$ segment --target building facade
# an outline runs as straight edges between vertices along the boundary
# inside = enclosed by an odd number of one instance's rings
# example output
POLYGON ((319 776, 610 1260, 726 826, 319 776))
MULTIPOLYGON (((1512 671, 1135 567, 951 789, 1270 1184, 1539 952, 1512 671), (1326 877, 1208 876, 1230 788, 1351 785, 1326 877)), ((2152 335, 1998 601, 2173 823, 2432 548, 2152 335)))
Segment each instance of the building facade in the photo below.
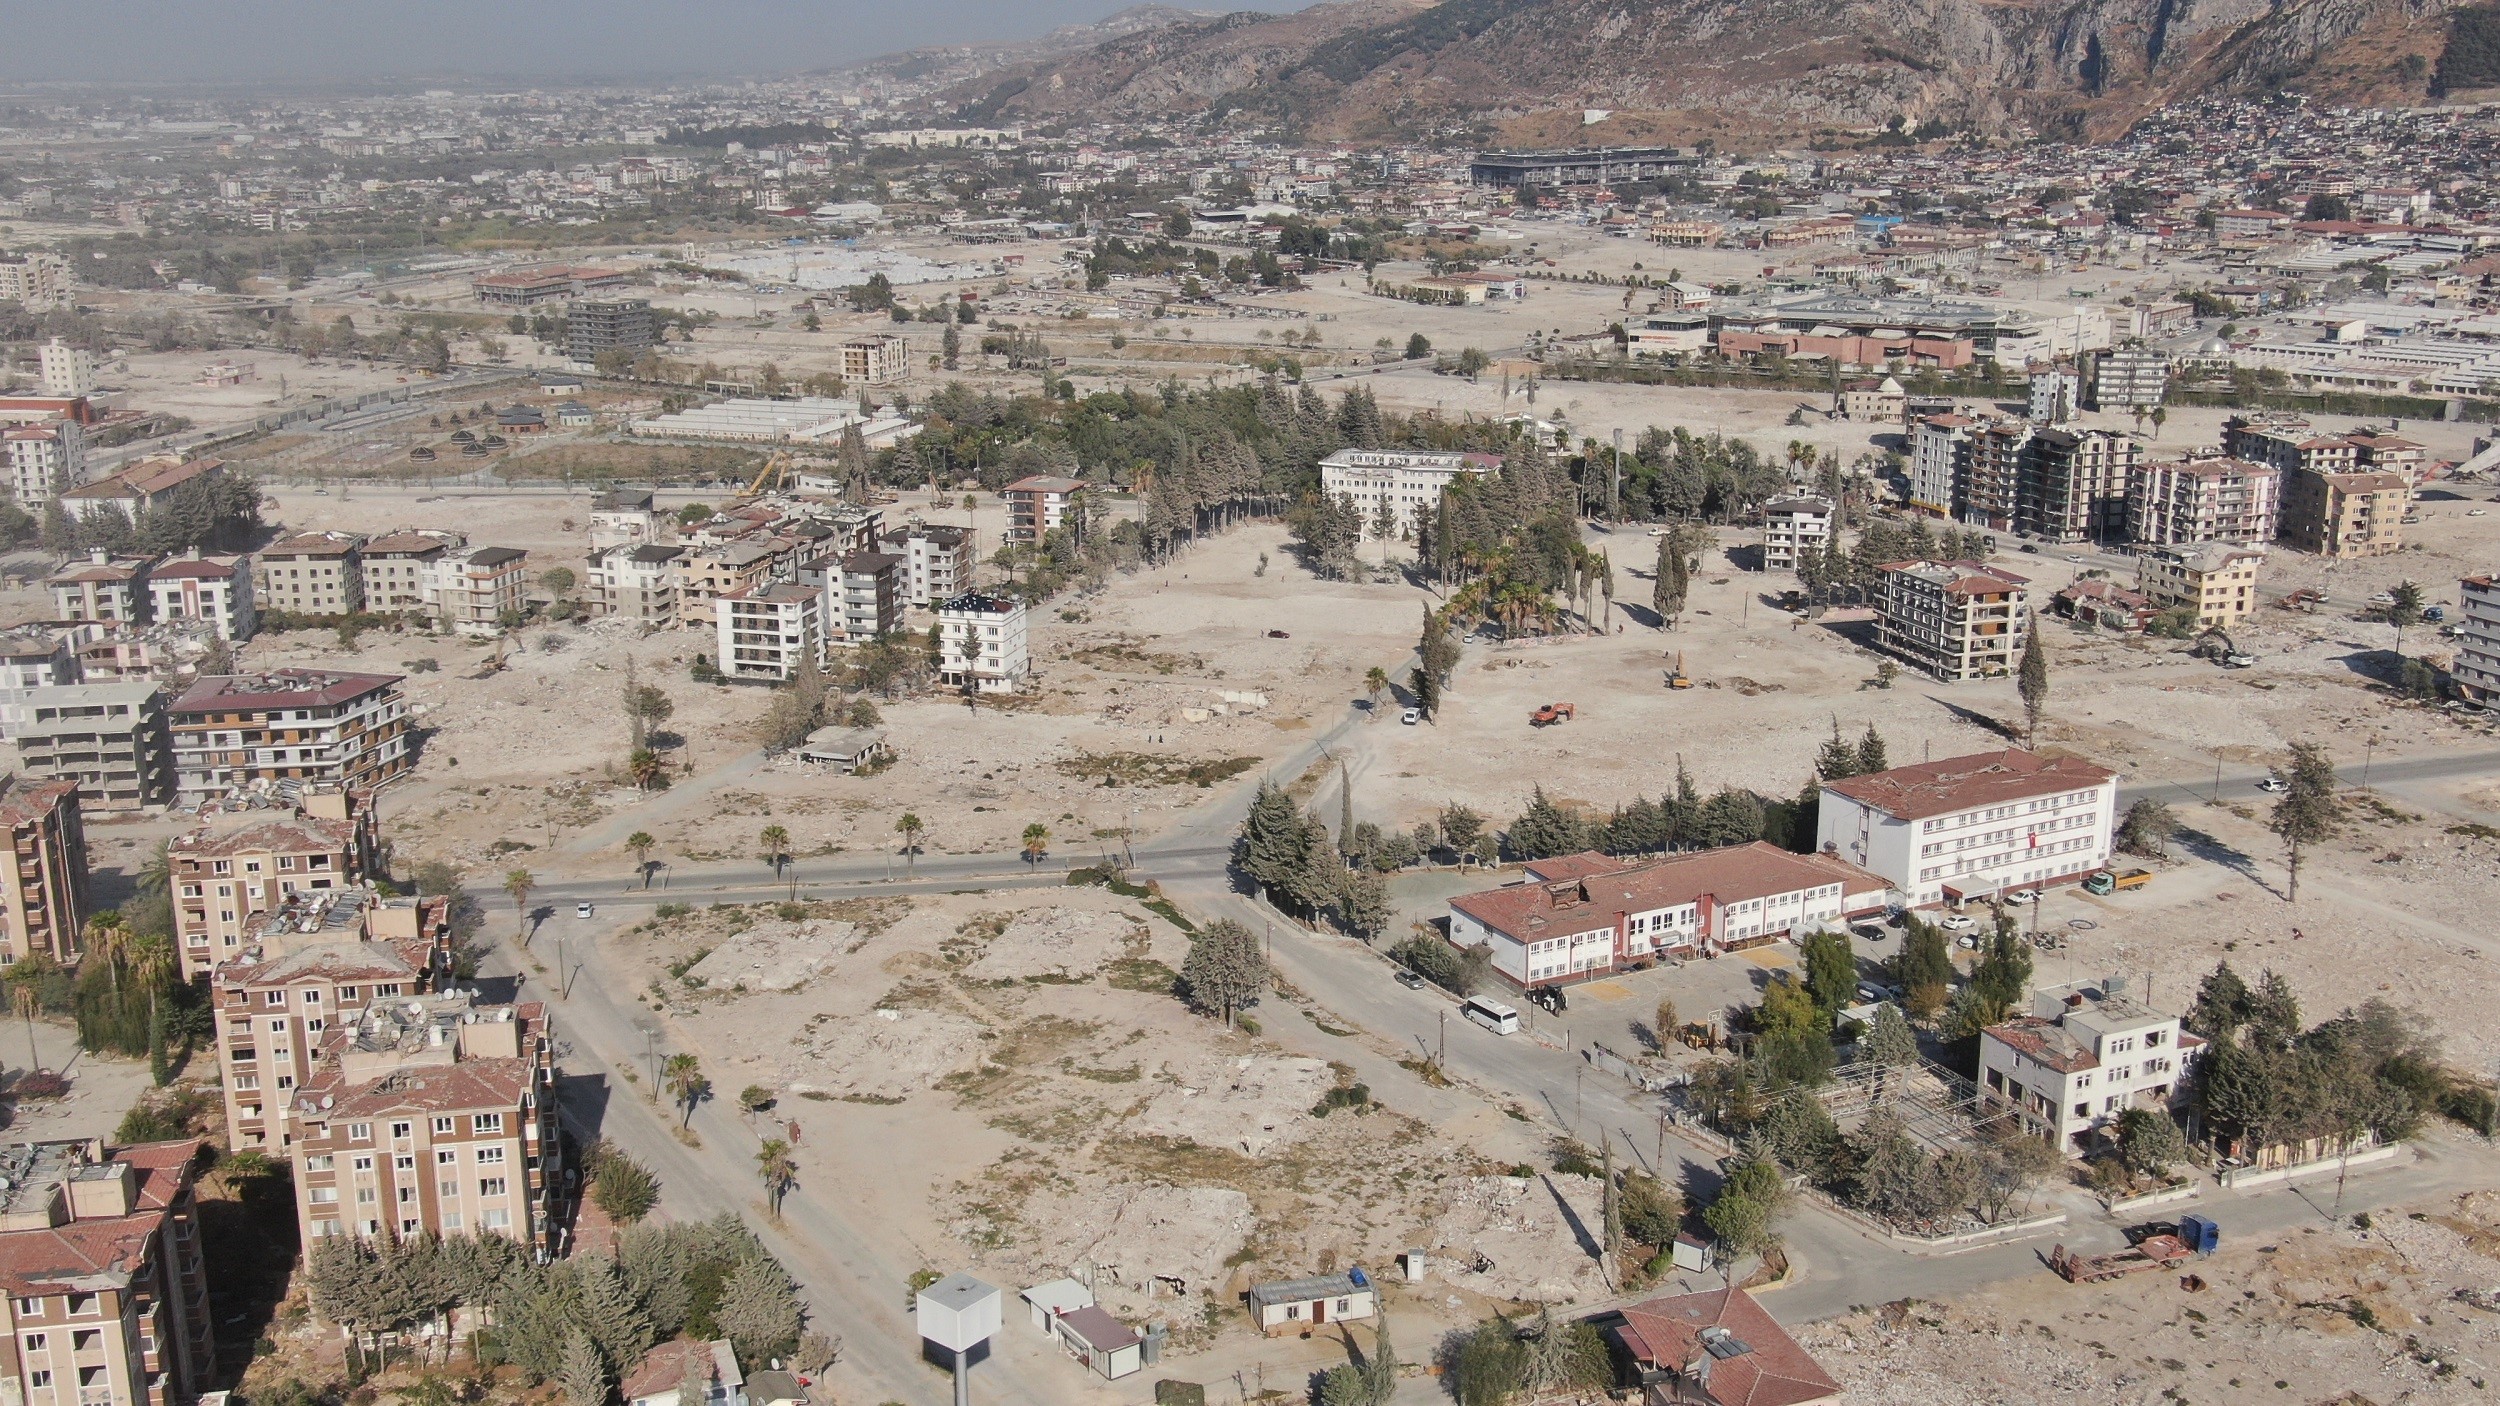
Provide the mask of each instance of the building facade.
POLYGON ((659 323, 648 299, 582 301, 572 308, 566 320, 568 358, 579 366, 595 367, 602 356, 623 357, 628 363, 659 343, 659 323))
POLYGON ((680 621, 679 603, 681 547, 655 544, 617 545, 595 551, 589 561, 585 599, 595 615, 620 617, 650 629, 675 627, 680 621))
POLYGON ((235 644, 249 639, 257 629, 257 606, 253 591, 251 559, 247 556, 207 555, 192 547, 182 555, 157 562, 149 569, 148 582, 152 618, 158 621, 198 620, 208 623, 220 638, 235 644))
POLYGON ((2264 548, 2210 543, 2198 546, 2150 548, 2138 556, 2138 590, 2160 608, 2193 608, 2200 626, 2230 629, 2248 617, 2258 604, 2258 580, 2265 557, 2264 548))
POLYGON ((1089 486, 1081 480, 1037 474, 1012 482, 1002 491, 1008 506, 1008 523, 1004 537, 1009 544, 1038 545, 1045 536, 1072 521, 1076 496, 1089 486))
POLYGON ((0 454, 5 456, 9 489, 19 509, 34 515, 61 494, 84 482, 84 432, 75 420, 59 419, 33 423, 17 424, 0 433, 0 454))
POLYGON ((884 550, 904 558, 899 590, 904 604, 917 609, 928 609, 967 590, 972 582, 973 563, 972 532, 967 528, 929 524, 914 520, 897 530, 883 534, 884 550))
POLYGON ((778 683, 793 678, 805 661, 823 662, 825 656, 825 589, 794 582, 783 582, 735 589, 716 601, 716 635, 719 671, 730 680, 778 683))
POLYGON ((2280 473, 2270 465, 2217 456, 2140 464, 2131 471, 2127 494, 2127 535, 2134 543, 2182 547, 2206 543, 2265 543, 2276 537, 2280 473))
POLYGON ((1350 499, 1358 511, 1362 540, 1378 540, 1385 533, 1391 540, 1412 540, 1421 515, 1433 512, 1443 490, 1460 477, 1487 474, 1500 468, 1500 457, 1488 454, 1356 449, 1341 449, 1320 460, 1321 492, 1331 500, 1350 499))
POLYGON ((400 676, 351 674, 290 667, 255 676, 215 676, 199 679, 170 708, 178 786, 185 798, 210 798, 236 791, 279 791, 317 785, 367 789, 396 779, 410 770, 407 712, 400 676))
POLYGON ((83 560, 71 560, 46 579, 56 619, 134 624, 146 620, 152 601, 148 583, 151 560, 143 557, 113 557, 99 547, 83 560))
POLYGON ((2125 531, 2130 474, 2141 460, 2143 442, 2123 433, 2070 426, 2047 426, 2030 435, 2021 464, 2015 525, 2018 530, 2052 542, 2097 542, 2120 539, 2125 531))
POLYGON ((311 904, 320 894, 351 891, 380 874, 380 846, 370 794, 317 787, 303 794, 292 814, 257 807, 211 812, 194 828, 168 842, 166 850, 174 901, 175 942, 186 980, 199 978, 242 953, 251 924, 263 913, 286 908, 300 894, 311 904))
POLYGON ((255 563, 254 595, 260 609, 300 616, 322 617, 349 614, 366 608, 361 561, 362 538, 352 533, 329 531, 283 537, 262 550, 255 563))
POLYGON ((906 559, 898 554, 869 551, 852 553, 824 567, 823 576, 824 639, 829 646, 858 646, 879 640, 900 629, 902 606, 901 591, 906 559))
POLYGON ((0 1149, 0 1378, 21 1406, 184 1406, 200 1397, 215 1375, 212 1313, 195 1190, 203 1144, 196 1138, 111 1148, 99 1138, 18 1144, 0 1149))
POLYGON ((399 614, 426 617, 434 612, 432 580, 435 566, 467 540, 458 533, 417 529, 393 531, 363 542, 358 554, 362 586, 361 608, 377 614, 399 614))
POLYGON ((939 677, 942 684, 976 693, 1016 692, 1031 672, 1026 605, 1020 601, 969 593, 941 603, 937 610, 940 642, 939 677))
POLYGON ((654 495, 649 491, 618 488, 603 492, 593 500, 590 513, 590 546, 594 555, 611 547, 648 545, 665 541, 667 536, 667 518, 656 509, 654 495))
POLYGON ((875 386, 901 382, 909 371, 910 349, 906 339, 890 334, 876 334, 844 340, 840 345, 841 377, 848 384, 875 386))
POLYGON ((1835 505, 1828 499, 1812 495, 1772 500, 1763 507, 1763 568, 1767 571, 1796 571, 1802 559, 1822 556, 1828 549, 1835 523, 1835 505))
POLYGON ((1818 808, 1817 849, 1879 874, 1914 906, 1982 898, 2011 889, 2033 889, 2088 873, 2108 863, 2115 818, 2116 773, 2073 757, 2045 757, 2011 748, 1835 780, 1824 784, 1818 808))
POLYGON ((2450 671, 2456 686, 2469 697, 2486 703, 2500 695, 2500 580, 2488 574, 2464 578, 2460 583, 2460 620, 2458 624, 2458 650, 2450 671))
POLYGON ((1461 949, 1489 944, 1493 970, 1517 989, 1585 980, 1663 959, 1719 954, 1842 923, 1852 916, 1883 910, 1887 885, 1881 876, 1826 854, 1801 855, 1760 843, 1674 855, 1648 863, 1620 860, 1594 851, 1528 864, 1527 881, 1454 897, 1449 903, 1449 940, 1461 949))
POLYGON ((2024 578, 1968 562, 1910 561, 1882 566, 1878 599, 1878 640, 1882 647, 1940 680, 1959 681, 2008 675, 2014 670, 2031 624, 2024 578))
POLYGON ((9 734, 23 772, 39 780, 77 782, 81 807, 102 811, 129 811, 171 804, 176 791, 164 689, 145 681, 70 685, 32 690, 25 701, 27 718, 9 734))
POLYGON ((83 924, 88 912, 88 862, 76 780, 35 781, 21 776, 0 776, 0 825, 6 825, 11 858, 0 885, 0 966, 8 966, 37 951, 64 965, 75 965, 82 950, 83 924))
POLYGON ((2112 1134, 2121 1114, 2131 1108, 2155 1109, 2166 1115, 2183 1097, 2202 1039, 2181 1029, 2179 1019, 2133 1000, 2116 979, 2036 991, 2033 1012, 1981 1031, 1979 1068, 1982 1105, 2015 1117, 2023 1131, 2074 1157, 2089 1152, 2096 1134, 2112 1134))
POLYGON ((2327 557, 2341 559, 2383 556, 2402 550, 2402 520, 2412 507, 2412 482, 2406 474, 2394 471, 2331 472, 2295 468, 2284 476, 2277 538, 2296 549, 2327 557))
POLYGON ((471 636, 492 635, 519 621, 527 595, 527 552, 506 546, 456 549, 432 564, 428 580, 432 590, 431 615, 444 627, 471 636))
POLYGON ((0 302, 16 301, 31 311, 63 310, 71 305, 71 281, 69 261, 66 255, 51 249, 31 249, 0 254, 0 302))

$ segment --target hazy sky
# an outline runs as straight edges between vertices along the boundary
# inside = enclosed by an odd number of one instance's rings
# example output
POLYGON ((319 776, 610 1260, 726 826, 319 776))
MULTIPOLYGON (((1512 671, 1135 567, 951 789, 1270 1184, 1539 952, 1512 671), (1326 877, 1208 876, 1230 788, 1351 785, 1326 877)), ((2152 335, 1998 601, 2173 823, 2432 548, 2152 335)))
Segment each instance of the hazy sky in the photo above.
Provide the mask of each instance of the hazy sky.
MULTIPOLYGON (((70 4, 8 0, 10 42, 0 48, 0 79, 98 81, 324 80, 479 75, 530 77, 774 74, 815 69, 925 44, 1031 37, 1061 24, 1092 21, 1127 7, 1137 0, 91 0, 70 4)), ((1310 0, 1183 0, 1187 8, 1293 10, 1310 0)))

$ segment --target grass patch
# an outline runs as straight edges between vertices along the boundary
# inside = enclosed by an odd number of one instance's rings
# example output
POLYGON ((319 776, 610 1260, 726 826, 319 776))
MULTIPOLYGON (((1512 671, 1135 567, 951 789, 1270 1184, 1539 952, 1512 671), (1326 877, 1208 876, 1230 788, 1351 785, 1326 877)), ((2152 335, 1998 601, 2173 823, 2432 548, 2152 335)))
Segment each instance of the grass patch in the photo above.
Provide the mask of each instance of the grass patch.
POLYGON ((1137 1082, 1142 1076, 1142 1067, 1135 1063, 1117 1069, 1076 1065, 1072 1059, 1062 1059, 1059 1066, 1062 1071, 1076 1077, 1100 1083, 1116 1084, 1137 1082))
POLYGON ((1179 980, 1178 973, 1162 962, 1147 957, 1125 957, 1108 964, 1102 969, 1109 985, 1116 989, 1169 995, 1176 989, 1179 980))
POLYGON ((1164 919, 1182 932, 1194 936, 1197 930, 1194 924, 1153 888, 1128 881, 1113 866, 1095 865, 1069 871, 1066 882, 1071 885, 1107 887, 1113 893, 1138 901, 1142 907, 1164 919))
POLYGON ((2489 840, 2500 840, 2500 829, 2478 823, 2462 823, 2447 827, 2445 833, 2456 837, 2489 840))
POLYGON ((848 1093, 838 1096, 842 1102, 880 1106, 890 1106, 902 1104, 905 1100, 901 1097, 883 1095, 868 1093, 848 1093))
POLYGON ((1097 1152, 1100 1159, 1118 1169, 1183 1185, 1221 1186, 1250 1193, 1273 1186, 1274 1174, 1249 1157, 1227 1148, 1203 1146, 1188 1138, 1133 1136, 1106 1141, 1097 1152))
POLYGON ((1432 1087, 1452 1087, 1452 1082, 1435 1061, 1421 1058, 1408 1058, 1400 1061, 1400 1067, 1404 1068, 1432 1087))
POLYGON ((1101 784, 1121 786, 1191 786, 1206 789, 1249 772, 1260 764, 1258 758, 1244 757, 1198 760, 1132 752, 1085 753, 1054 762, 1055 769, 1072 780, 1100 780, 1101 784))
POLYGON ((1305 1010, 1303 1014, 1323 1033, 1337 1037, 1351 1037, 1359 1032, 1352 1029, 1340 1028, 1332 1025, 1321 1015, 1315 1011, 1305 1010))
POLYGON ((1071 652, 1068 657, 1072 660, 1105 671, 1147 671, 1168 676, 1185 670, 1196 671, 1205 668, 1203 656, 1147 650, 1137 640, 1124 638, 1108 641, 1071 652))

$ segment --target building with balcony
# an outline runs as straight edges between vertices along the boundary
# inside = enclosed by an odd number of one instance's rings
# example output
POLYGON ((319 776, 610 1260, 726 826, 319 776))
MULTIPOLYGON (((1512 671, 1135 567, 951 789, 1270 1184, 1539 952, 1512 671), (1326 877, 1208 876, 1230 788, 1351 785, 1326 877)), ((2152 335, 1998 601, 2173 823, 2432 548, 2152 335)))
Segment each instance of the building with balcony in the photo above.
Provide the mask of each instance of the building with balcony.
POLYGON ((1005 539, 1009 544, 1038 545, 1042 538, 1073 520, 1073 508, 1077 496, 1089 486, 1081 480, 1045 475, 1033 475, 1008 484, 1002 492, 1009 508, 1005 539))
POLYGON ((2460 619, 2458 623, 2458 649, 2450 673, 2455 684, 2467 697, 2487 703, 2500 695, 2500 580, 2490 575, 2477 575, 2460 581, 2460 619))
POLYGON ((630 363, 659 342, 659 322, 647 298, 580 302, 572 308, 566 320, 568 358, 579 367, 595 368, 603 356, 630 363))
POLYGON ((824 638, 829 647, 848 647, 871 643, 892 634, 901 627, 902 605, 901 591, 907 558, 898 554, 867 551, 852 554, 801 573, 802 584, 821 576, 825 617, 824 638))
POLYGON ((45 579, 56 619, 131 624, 146 620, 152 603, 149 585, 151 559, 144 557, 114 557, 102 548, 92 550, 84 560, 71 560, 45 579))
POLYGON ((2401 472, 2385 470, 2337 472, 2294 469, 2284 475, 2277 539, 2297 549, 2330 558, 2343 559, 2388 555, 2403 549, 2402 522, 2413 502, 2411 477, 2401 472))
POLYGON ((647 490, 616 488, 603 492, 593 499, 590 512, 590 546, 594 555, 610 547, 656 544, 667 540, 669 519, 655 508, 655 495, 647 490))
POLYGON ((2125 531, 2130 472, 2141 460, 2143 442, 2123 433, 2053 424, 2033 431, 2020 461, 2014 528, 2051 542, 2096 542, 2120 539, 2125 531))
POLYGON ((372 1001, 323 1033, 319 1066, 295 1091, 284 1112, 284 1143, 294 1156, 301 1241, 308 1247, 329 1236, 504 1235, 542 1254, 555 1254, 565 1168, 557 1122, 551 1029, 543 1003, 479 1006, 472 991, 447 990, 420 997, 372 1001))
POLYGON ((84 920, 88 913, 88 862, 76 780, 37 781, 18 776, 0 776, 0 825, 6 825, 10 855, 0 882, 0 968, 39 950, 64 965, 75 964, 80 955, 84 920))
POLYGON ((588 563, 585 602, 593 615, 619 617, 648 629, 669 628, 679 624, 680 564, 684 548, 658 544, 616 545, 595 549, 588 563))
POLYGON ((215 1377, 213 1322, 195 1191, 203 1144, 197 1138, 112 1148, 97 1138, 16 1144, 0 1149, 0 1374, 21 1406, 179 1406, 196 1400, 215 1377))
POLYGON ((251 557, 240 555, 208 555, 193 547, 180 555, 159 561, 149 569, 147 581, 153 619, 160 622, 195 620, 209 623, 218 637, 234 644, 247 640, 257 631, 257 607, 253 589, 251 557))
POLYGON ((971 585, 973 568, 972 529, 923 523, 914 518, 903 527, 883 534, 883 549, 904 559, 898 589, 903 605, 925 610, 962 592, 971 585))
POLYGON ((89 811, 131 811, 167 805, 174 800, 175 786, 165 690, 150 681, 66 685, 32 690, 25 701, 26 719, 9 734, 22 772, 36 780, 77 782, 80 806, 89 811))
POLYGON ((2083 875, 2107 864, 2115 821, 2116 773, 2074 757, 2044 757, 2012 747, 2001 751, 1939 760, 1825 783, 1818 806, 1817 848, 1881 875, 1914 906, 1979 899, 2012 889, 2032 889, 2083 875))
POLYGON ((362 609, 375 613, 428 618, 434 613, 433 570, 448 554, 466 545, 466 537, 456 532, 416 529, 392 531, 365 541, 359 552, 362 586, 362 609))
POLYGON ((1886 650, 1943 681, 1959 681, 2008 675, 2015 669, 2030 623, 2026 579, 1966 561, 1920 561, 1890 563, 1879 569, 1878 642, 1886 650))
POLYGON ((937 610, 940 643, 939 676, 942 685, 980 693, 1016 692, 1031 672, 1026 605, 1020 601, 969 593, 941 603, 937 610))
POLYGON ((2130 471, 2127 493, 2127 537, 2145 545, 2186 546, 2207 543, 2265 543, 2275 539, 2281 474, 2272 466, 2229 457, 2213 456, 2139 464, 2130 471))
POLYGON ((2159 608, 2193 608, 2200 626, 2233 629, 2251 614, 2257 605, 2259 575, 2266 556, 2264 547, 2209 543, 2196 546, 2150 548, 2138 557, 2138 590, 2159 608))
POLYGON ((1800 496, 1773 500, 1763 507, 1763 570, 1768 571, 1796 571, 1801 560, 1821 557, 1828 549, 1835 523, 1835 506, 1830 499, 1814 496, 1800 496))
POLYGON ((2039 989, 2030 1013, 1982 1030, 1980 1040, 1980 1096, 1985 1106, 2012 1114, 2024 1132, 2073 1157, 2088 1153, 2096 1136, 2112 1136, 2120 1114, 2131 1108, 2155 1109, 2166 1115, 2184 1099, 2189 1074, 2205 1042, 2180 1028, 2180 1020, 2132 998, 2119 978, 2039 989))
POLYGON ((209 806, 200 824, 168 842, 166 850, 174 901, 175 942, 186 980, 200 977, 243 952, 248 927, 260 914, 284 908, 298 896, 350 890, 379 875, 381 847, 370 794, 316 787, 303 793, 292 812, 256 805, 233 809, 209 806))
POLYGON ((715 602, 718 667, 723 676, 734 681, 783 682, 795 676, 804 661, 822 662, 825 658, 826 589, 793 582, 736 588, 715 602))
POLYGON ((221 955, 208 974, 216 1018, 229 1147, 284 1154, 290 1145, 285 1115, 298 1089, 316 1073, 333 1029, 352 1023, 369 1005, 421 997, 450 986, 451 954, 447 899, 381 899, 372 888, 360 885, 332 890, 293 892, 245 921, 245 945, 221 955))
POLYGON ((527 552, 506 546, 456 549, 430 565, 429 580, 433 595, 431 614, 442 627, 471 636, 492 635, 519 620, 525 601, 527 552))
POLYGON ((5 461, 8 488, 20 510, 37 515, 60 495, 85 481, 84 428, 74 419, 62 419, 15 424, 0 432, 0 459, 5 461))
POLYGON ((296 534, 279 539, 262 550, 255 563, 254 597, 261 609, 298 616, 325 617, 349 614, 366 609, 361 554, 364 539, 353 533, 327 531, 296 534))
POLYGON ((870 386, 893 384, 904 379, 910 369, 910 347, 903 337, 890 334, 872 334, 844 340, 839 346, 841 379, 848 384, 870 386))
POLYGON ((185 798, 206 799, 241 791, 283 794, 316 785, 365 790, 396 779, 411 769, 406 705, 399 676, 354 674, 292 667, 249 676, 210 676, 196 681, 170 708, 178 786, 185 798))

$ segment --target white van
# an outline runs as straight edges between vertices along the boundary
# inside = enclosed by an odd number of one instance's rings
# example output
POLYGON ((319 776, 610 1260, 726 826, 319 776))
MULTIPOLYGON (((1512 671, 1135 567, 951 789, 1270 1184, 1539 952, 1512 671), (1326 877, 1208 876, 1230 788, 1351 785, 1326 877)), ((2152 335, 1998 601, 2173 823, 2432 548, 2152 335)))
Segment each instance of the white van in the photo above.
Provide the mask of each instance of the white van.
POLYGON ((1462 1016, 1500 1035, 1516 1034, 1520 1028, 1519 1015, 1514 1007, 1485 997, 1471 997, 1462 1003, 1462 1016))

